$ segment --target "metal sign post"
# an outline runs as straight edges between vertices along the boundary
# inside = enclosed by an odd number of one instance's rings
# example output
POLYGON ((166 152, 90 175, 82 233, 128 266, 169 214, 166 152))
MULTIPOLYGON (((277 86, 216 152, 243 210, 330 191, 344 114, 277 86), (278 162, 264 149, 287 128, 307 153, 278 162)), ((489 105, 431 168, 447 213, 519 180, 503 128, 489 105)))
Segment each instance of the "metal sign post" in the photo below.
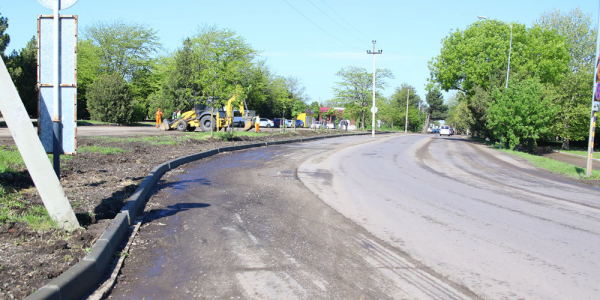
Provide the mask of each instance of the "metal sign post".
POLYGON ((69 86, 76 87, 75 73, 76 21, 65 24, 67 29, 66 33, 72 33, 75 39, 63 39, 63 33, 62 27, 64 22, 58 11, 71 7, 79 0, 37 0, 45 7, 53 10, 52 21, 40 16, 38 20, 38 39, 39 47, 38 60, 39 64, 38 77, 38 85, 40 98, 39 117, 39 134, 46 151, 53 154, 54 170, 60 181, 60 155, 64 153, 75 153, 75 147, 66 146, 62 143, 74 144, 75 134, 70 128, 76 128, 76 123, 74 109, 65 109, 61 98, 65 96, 70 100, 75 99, 76 89, 68 96, 60 84, 65 82, 69 86), (62 60, 68 61, 67 66, 72 66, 73 71, 61 72, 64 67, 62 60), (64 55, 63 46, 67 50, 73 46, 72 55, 64 55), (52 53, 52 64, 50 64, 48 57, 52 53), (52 94, 48 93, 48 87, 52 87, 52 94), (48 51, 51 44, 53 51, 48 51), (63 141, 64 136, 69 137, 63 141), (73 124, 68 122, 73 119, 73 124), (60 78, 65 74, 65 78, 60 78), (48 33, 51 29, 52 34, 48 33))

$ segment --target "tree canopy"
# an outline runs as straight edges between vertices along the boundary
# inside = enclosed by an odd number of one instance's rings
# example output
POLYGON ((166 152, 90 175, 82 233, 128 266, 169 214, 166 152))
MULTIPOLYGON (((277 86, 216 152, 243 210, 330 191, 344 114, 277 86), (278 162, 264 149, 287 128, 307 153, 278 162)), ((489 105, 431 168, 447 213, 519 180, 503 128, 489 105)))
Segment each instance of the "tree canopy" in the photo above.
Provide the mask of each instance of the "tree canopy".
MULTIPOLYGON (((335 85, 333 89, 336 102, 352 109, 356 110, 360 117, 361 128, 364 129, 365 125, 365 115, 372 103, 373 73, 369 73, 366 69, 357 67, 347 67, 342 69, 335 74, 341 78, 335 85)), ((385 79, 392 79, 393 75, 391 71, 387 69, 376 69, 376 91, 384 90, 388 85, 385 79)))

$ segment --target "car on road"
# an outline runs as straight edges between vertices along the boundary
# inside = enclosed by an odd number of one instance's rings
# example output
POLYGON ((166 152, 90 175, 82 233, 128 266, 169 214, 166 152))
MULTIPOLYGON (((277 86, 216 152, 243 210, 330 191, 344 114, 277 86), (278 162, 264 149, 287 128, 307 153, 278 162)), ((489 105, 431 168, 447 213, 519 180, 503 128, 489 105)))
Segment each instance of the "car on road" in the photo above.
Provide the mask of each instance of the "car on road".
POLYGON ((291 119, 287 120, 289 119, 285 119, 285 121, 286 127, 290 128, 293 127, 293 123, 291 119))
POLYGON ((429 127, 427 129, 427 133, 433 133, 433 128, 429 127))
POLYGON ((301 120, 297 119, 296 122, 296 127, 300 128, 304 127, 304 122, 301 120))
POLYGON ((320 129, 322 125, 320 121, 317 121, 315 122, 310 125, 310 129, 320 129))
POLYGON ((261 118, 259 122, 259 127, 265 127, 267 128, 274 127, 274 122, 271 120, 265 118, 261 118))
POLYGON ((451 129, 449 125, 441 125, 439 132, 440 137, 441 136, 444 135, 451 136, 452 134, 452 133, 451 129))

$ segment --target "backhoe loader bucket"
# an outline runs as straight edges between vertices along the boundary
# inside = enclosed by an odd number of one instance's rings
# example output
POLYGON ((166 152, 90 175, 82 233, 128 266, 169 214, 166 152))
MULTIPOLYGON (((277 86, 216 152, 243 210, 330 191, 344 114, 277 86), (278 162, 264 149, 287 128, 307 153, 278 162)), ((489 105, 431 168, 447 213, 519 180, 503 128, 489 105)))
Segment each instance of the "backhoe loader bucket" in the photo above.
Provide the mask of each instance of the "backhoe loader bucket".
POLYGON ((245 117, 244 119, 244 123, 245 125, 243 130, 246 131, 248 131, 255 127, 254 126, 253 118, 249 117, 245 117))

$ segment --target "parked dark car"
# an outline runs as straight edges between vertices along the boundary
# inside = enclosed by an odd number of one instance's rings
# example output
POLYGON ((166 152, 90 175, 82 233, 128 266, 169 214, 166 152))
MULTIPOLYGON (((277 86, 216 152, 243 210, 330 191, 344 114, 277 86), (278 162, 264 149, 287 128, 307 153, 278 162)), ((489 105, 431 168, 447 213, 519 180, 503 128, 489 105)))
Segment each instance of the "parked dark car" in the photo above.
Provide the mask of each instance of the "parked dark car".
POLYGON ((274 127, 277 128, 281 127, 282 123, 282 121, 285 119, 279 118, 275 118, 273 119, 274 125, 274 127))
POLYGON ((296 122, 296 127, 300 128, 303 127, 304 127, 304 122, 301 120, 297 119, 296 122))

